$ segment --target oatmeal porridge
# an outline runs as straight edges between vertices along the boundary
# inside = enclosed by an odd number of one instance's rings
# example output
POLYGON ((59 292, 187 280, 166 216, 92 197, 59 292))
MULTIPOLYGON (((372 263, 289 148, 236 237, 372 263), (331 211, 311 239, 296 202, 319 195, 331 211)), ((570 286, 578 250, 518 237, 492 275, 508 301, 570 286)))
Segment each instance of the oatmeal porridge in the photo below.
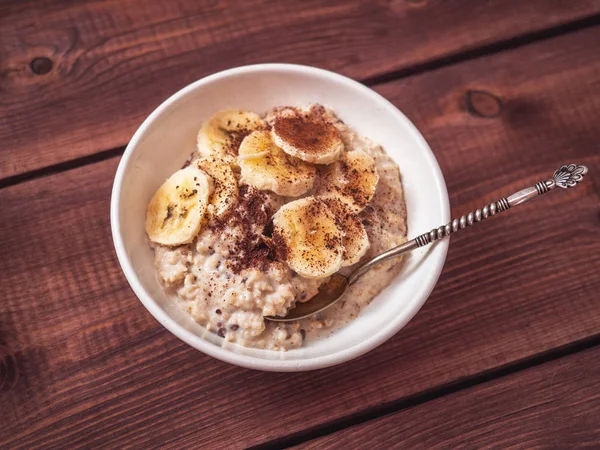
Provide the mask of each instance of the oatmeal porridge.
POLYGON ((266 320, 264 316, 284 316, 296 303, 309 301, 333 273, 349 274, 359 263, 406 241, 406 213, 399 168, 379 145, 359 135, 337 118, 334 112, 320 105, 312 105, 305 108, 277 107, 262 116, 246 111, 226 111, 218 113, 204 123, 198 134, 197 149, 183 168, 171 176, 158 190, 147 207, 146 231, 155 254, 155 265, 159 279, 165 290, 198 322, 227 341, 250 347, 284 350, 300 347, 308 340, 319 338, 353 319, 401 271, 400 259, 390 261, 368 272, 350 287, 342 300, 321 313, 296 322, 279 323, 266 320))

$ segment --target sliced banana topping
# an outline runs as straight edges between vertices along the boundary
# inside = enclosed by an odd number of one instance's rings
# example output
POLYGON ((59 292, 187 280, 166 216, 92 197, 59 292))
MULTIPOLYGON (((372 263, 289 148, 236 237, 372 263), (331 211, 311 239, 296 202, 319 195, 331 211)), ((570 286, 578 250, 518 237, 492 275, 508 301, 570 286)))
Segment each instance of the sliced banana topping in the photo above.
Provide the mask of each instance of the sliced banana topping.
POLYGON ((319 164, 329 164, 338 159, 344 148, 340 131, 316 110, 303 111, 286 108, 276 115, 272 121, 272 133, 274 142, 288 154, 310 163, 319 164))
POLYGON ((204 171, 212 178, 214 186, 214 190, 209 199, 209 203, 207 209, 209 219, 222 219, 238 204, 238 184, 237 179, 230 166, 230 165, 215 157, 201 158, 196 163, 197 167, 204 171))
POLYGON ((359 150, 344 153, 339 160, 325 169, 318 180, 316 192, 318 197, 327 198, 337 198, 343 201, 353 212, 357 213, 363 210, 366 205, 372 200, 376 190, 379 178, 373 158, 364 152, 359 150))
POLYGON ((301 195, 312 189, 316 174, 316 167, 289 155, 280 149, 273 141, 268 131, 256 131, 245 137, 239 149, 238 163, 241 170, 242 181, 261 190, 270 190, 281 196, 295 197, 301 195))
POLYGON ((151 200, 147 208, 145 228, 150 240, 160 244, 174 246, 189 243, 196 237, 200 230, 207 207, 208 201, 213 189, 212 180, 205 172, 194 166, 190 166, 176 172, 161 185, 151 200))
POLYGON ((306 278, 316 279, 328 277, 339 270, 342 265, 344 249, 343 244, 343 232, 339 229, 335 216, 324 202, 314 197, 308 197, 288 203, 281 207, 273 217, 273 241, 278 259, 286 263, 293 271, 306 278))
POLYGON ((262 119, 256 114, 248 111, 234 110, 218 112, 203 124, 198 134, 197 143, 199 153, 203 156, 214 156, 220 158, 229 163, 235 163, 239 146, 244 138, 253 131, 267 126, 262 119))
POLYGON ((366 253, 370 246, 369 238, 366 230, 359 216, 354 213, 345 203, 338 199, 331 198, 323 200, 334 214, 338 223, 338 227, 343 231, 344 235, 343 240, 344 252, 343 256, 342 267, 349 266, 357 263, 366 253))

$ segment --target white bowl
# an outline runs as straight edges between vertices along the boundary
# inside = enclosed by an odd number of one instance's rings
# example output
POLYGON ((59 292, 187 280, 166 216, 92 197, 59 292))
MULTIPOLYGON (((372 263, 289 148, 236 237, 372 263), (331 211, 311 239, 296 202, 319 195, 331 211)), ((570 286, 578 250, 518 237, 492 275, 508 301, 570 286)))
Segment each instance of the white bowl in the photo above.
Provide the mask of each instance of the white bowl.
POLYGON ((449 201, 443 177, 434 155, 421 135, 408 119, 384 98, 370 89, 344 76, 312 67, 284 64, 263 64, 230 69, 204 78, 187 86, 163 102, 142 124, 125 150, 115 177, 111 202, 111 225, 115 249, 123 271, 134 292, 152 315, 172 333, 194 348, 223 361, 248 368, 271 371, 301 371, 322 368, 348 361, 373 349, 394 335, 416 314, 431 292, 442 270, 448 247, 447 239, 425 248, 413 251, 402 272, 355 320, 328 338, 309 343, 303 348, 282 352, 252 349, 229 343, 198 324, 164 294, 155 274, 153 252, 148 245, 144 229, 145 209, 153 193, 166 178, 181 167, 195 147, 196 135, 202 122, 219 110, 238 108, 262 113, 275 106, 320 103, 333 109, 343 121, 363 135, 379 143, 400 166, 407 205, 409 238, 449 222, 449 201))

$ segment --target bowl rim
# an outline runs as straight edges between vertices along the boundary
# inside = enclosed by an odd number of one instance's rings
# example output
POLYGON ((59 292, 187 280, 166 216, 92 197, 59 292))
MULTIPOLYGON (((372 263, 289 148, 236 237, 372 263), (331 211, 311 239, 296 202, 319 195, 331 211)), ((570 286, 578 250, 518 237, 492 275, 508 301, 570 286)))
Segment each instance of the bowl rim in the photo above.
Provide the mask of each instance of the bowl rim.
POLYGON ((252 356, 239 354, 227 349, 213 344, 181 326, 163 310, 142 285, 127 255, 121 232, 119 212, 122 182, 134 150, 140 140, 157 117, 161 115, 170 105, 200 87, 220 79, 243 73, 277 71, 301 73, 323 77, 357 90, 370 97, 376 102, 387 107, 388 111, 405 124, 414 138, 424 150, 426 158, 435 176, 435 184, 440 200, 444 222, 450 222, 450 207, 447 189, 444 178, 436 158, 423 136, 409 119, 387 99, 368 87, 343 75, 323 69, 304 65, 281 63, 269 63, 235 67, 206 76, 184 87, 163 101, 142 123, 136 131, 127 146, 118 165, 111 194, 110 219, 113 242, 120 266, 131 288, 144 306, 160 324, 177 337, 194 348, 212 357, 231 364, 251 369, 267 371, 286 372, 307 371, 333 366, 358 357, 374 349, 389 339, 407 324, 421 308, 436 285, 445 262, 449 244, 449 238, 439 241, 433 245, 439 247, 437 259, 426 283, 422 284, 414 297, 420 300, 396 320, 390 320, 388 325, 366 339, 346 349, 326 355, 300 360, 263 359, 252 356))

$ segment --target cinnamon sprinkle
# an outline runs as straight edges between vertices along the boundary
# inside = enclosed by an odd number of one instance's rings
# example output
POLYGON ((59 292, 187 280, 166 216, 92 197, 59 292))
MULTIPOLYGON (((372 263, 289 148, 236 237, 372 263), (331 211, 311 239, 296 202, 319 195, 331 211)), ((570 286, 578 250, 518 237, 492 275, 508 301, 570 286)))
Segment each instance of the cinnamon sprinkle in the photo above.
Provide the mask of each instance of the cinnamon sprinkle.
POLYGON ((301 148, 305 153, 317 155, 321 154, 327 150, 331 144, 332 140, 341 140, 340 131, 325 119, 321 114, 305 114, 298 112, 294 112, 276 117, 273 126, 273 130, 279 137, 290 145, 296 148, 301 148))

